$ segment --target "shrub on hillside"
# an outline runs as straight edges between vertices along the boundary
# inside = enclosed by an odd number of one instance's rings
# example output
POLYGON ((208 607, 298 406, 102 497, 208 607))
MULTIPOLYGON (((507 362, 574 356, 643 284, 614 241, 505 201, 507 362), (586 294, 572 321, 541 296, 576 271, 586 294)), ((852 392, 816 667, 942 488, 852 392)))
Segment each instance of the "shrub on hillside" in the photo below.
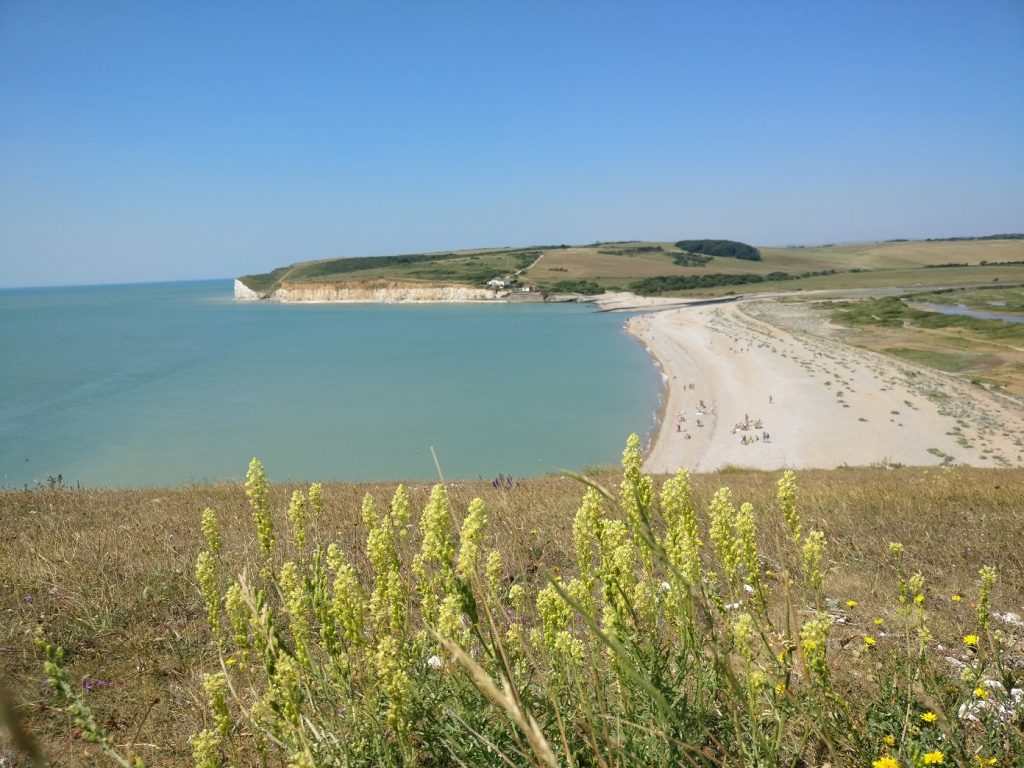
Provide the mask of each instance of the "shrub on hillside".
POLYGON ((762 260, 761 252, 756 248, 741 242, 725 240, 701 239, 699 240, 682 240, 675 243, 676 247, 686 252, 756 261, 762 260))

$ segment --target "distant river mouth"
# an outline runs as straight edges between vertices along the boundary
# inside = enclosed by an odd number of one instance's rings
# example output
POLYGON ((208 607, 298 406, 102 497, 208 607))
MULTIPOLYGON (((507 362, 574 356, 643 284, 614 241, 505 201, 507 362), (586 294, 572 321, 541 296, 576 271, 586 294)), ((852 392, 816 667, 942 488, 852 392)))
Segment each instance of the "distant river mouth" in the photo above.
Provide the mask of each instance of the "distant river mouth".
POLYGON ((429 449, 434 446, 447 479, 493 478, 499 474, 528 476, 616 463, 630 431, 646 438, 653 427, 661 386, 660 375, 642 346, 623 331, 624 316, 594 312, 592 306, 480 304, 384 305, 288 305, 233 301, 232 281, 0 291, 0 341, 12 365, 0 380, 0 486, 33 486, 59 474, 65 483, 96 487, 174 485, 242 477, 252 456, 261 458, 272 480, 428 481, 437 477, 429 449))
POLYGON ((941 313, 941 314, 967 316, 980 319, 997 320, 1013 323, 1024 323, 1024 316, 973 310, 962 304, 950 305, 925 302, 909 303, 912 308, 941 313))

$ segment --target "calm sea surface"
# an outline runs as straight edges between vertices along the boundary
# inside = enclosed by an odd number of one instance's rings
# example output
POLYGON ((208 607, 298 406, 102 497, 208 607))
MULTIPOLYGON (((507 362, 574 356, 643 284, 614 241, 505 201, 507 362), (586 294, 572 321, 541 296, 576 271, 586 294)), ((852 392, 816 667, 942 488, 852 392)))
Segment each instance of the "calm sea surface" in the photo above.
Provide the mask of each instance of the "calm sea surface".
POLYGON ((66 483, 93 486, 160 485, 243 477, 250 457, 259 456, 272 480, 416 480, 437 477, 429 448, 434 445, 447 478, 493 477, 499 473, 528 475, 617 461, 628 432, 651 432, 661 379, 642 347, 622 330, 625 317, 574 305, 287 305, 233 302, 231 280, 201 282, 0 291, 0 487, 34 485, 60 473, 66 483))

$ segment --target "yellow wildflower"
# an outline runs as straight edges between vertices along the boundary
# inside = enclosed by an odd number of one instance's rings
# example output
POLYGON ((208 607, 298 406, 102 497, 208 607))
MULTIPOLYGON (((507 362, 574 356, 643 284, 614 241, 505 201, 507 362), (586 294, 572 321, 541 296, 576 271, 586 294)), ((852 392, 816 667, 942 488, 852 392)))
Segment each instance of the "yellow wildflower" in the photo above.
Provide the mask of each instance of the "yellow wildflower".
POLYGON ((858 604, 859 603, 855 600, 846 600, 846 606, 850 608, 855 608, 858 604))
POLYGON ((976 697, 980 699, 985 699, 989 698, 989 693, 986 689, 981 687, 977 687, 973 692, 976 697))
POLYGON ((288 518, 292 526, 292 531, 293 541, 300 550, 303 546, 305 541, 306 531, 306 500, 304 495, 300 490, 295 490, 291 497, 287 513, 288 518))
POLYGON ((979 640, 978 636, 973 634, 969 634, 964 637, 963 640, 964 643, 971 646, 975 646, 978 644, 979 640))
POLYGON ((866 646, 871 646, 875 645, 876 641, 872 636, 864 636, 864 641, 866 646))
POLYGON ((899 768, 899 762, 892 757, 884 756, 879 759, 872 762, 872 768, 899 768))
POLYGON ((196 569, 196 578, 207 609, 208 623, 212 634, 216 637, 219 633, 221 625, 219 617, 220 603, 220 595, 217 572, 214 555, 208 550, 201 550, 197 558, 196 569))
POLYGON ((919 593, 915 596, 914 600, 915 604, 920 605, 924 602, 924 595, 919 593))
POLYGON ((265 558, 270 558, 275 542, 269 496, 269 485, 262 465, 257 458, 253 458, 248 468, 246 483, 246 493, 253 512, 254 521, 256 525, 261 555, 265 558))
POLYGON ((940 751, 933 751, 924 754, 923 758, 924 764, 944 764, 944 754, 940 751))
POLYGON ((802 553, 802 566, 805 583, 815 590, 820 590, 823 584, 822 565, 825 556, 826 542, 824 534, 815 530, 810 532, 804 543, 802 553))
POLYGON ((201 522, 201 529, 207 541, 210 551, 217 554, 221 551, 221 536, 218 522, 215 511, 208 507, 203 510, 201 522))
POLYGON ((709 532, 717 557, 722 564, 726 581, 732 584, 735 580, 739 562, 737 548, 734 544, 733 531, 735 525, 737 514, 732 502, 731 491, 727 488, 721 488, 714 495, 709 509, 711 522, 709 532))
POLYGON ((465 579, 469 579, 475 572, 480 555, 481 546, 488 522, 483 502, 478 498, 471 500, 468 511, 460 532, 460 546, 456 566, 456 572, 465 579))
POLYGON ((989 597, 991 590, 995 583, 997 577, 995 568, 991 566, 985 566, 979 570, 980 584, 979 595, 976 610, 979 624, 984 631, 988 631, 990 624, 989 597))
POLYGON ((937 715, 933 712, 928 711, 920 715, 920 719, 928 723, 934 722, 937 718, 937 715))
POLYGON ((799 515, 796 508, 797 502, 797 489, 795 479, 795 475, 792 470, 787 470, 779 480, 777 485, 778 489, 777 498, 780 510, 791 532, 791 538, 795 544, 799 544, 801 536, 801 525, 799 515))
POLYGON ((950 599, 954 602, 960 603, 962 599, 961 595, 957 594, 953 594, 950 599))
POLYGON ((620 493, 621 503, 626 512, 629 527, 635 536, 642 527, 642 522, 650 507, 653 496, 653 482, 651 477, 642 473, 643 456, 640 440, 637 434, 633 433, 627 439, 627 443, 622 455, 623 478, 620 484, 620 493))
POLYGON ((884 736, 884 741, 886 745, 891 747, 895 745, 895 737, 891 735, 884 736))
POLYGON ((884 623, 884 619, 880 618, 875 618, 873 623, 877 626, 882 626, 884 623))

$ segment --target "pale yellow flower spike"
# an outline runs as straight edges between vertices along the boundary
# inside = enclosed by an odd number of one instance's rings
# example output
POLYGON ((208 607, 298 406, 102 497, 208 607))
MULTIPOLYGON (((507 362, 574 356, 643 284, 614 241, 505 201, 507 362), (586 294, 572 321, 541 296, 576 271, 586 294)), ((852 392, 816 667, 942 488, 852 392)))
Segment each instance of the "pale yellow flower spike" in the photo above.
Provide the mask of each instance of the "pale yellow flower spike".
POLYGON ((222 542, 218 519, 213 509, 208 507, 203 510, 201 522, 201 530, 207 542, 210 551, 214 554, 219 554, 221 550, 222 542))
POLYGON ((734 585, 738 566, 737 549, 733 542, 733 534, 736 518, 736 512, 732 504, 731 491, 727 488, 721 488, 714 494, 710 506, 710 514, 711 522, 709 534, 717 556, 723 567, 727 582, 734 585))
POLYGON ((802 565, 805 584, 816 591, 822 589, 823 581, 822 565, 825 557, 826 541, 824 534, 814 529, 807 537, 804 543, 802 555, 802 565))
POLYGON ((217 573, 213 554, 207 550, 203 550, 198 554, 196 566, 196 576, 207 610, 208 624, 212 635, 216 638, 219 634, 221 625, 219 616, 220 596, 217 573))
POLYGON ((292 529, 292 537, 296 547, 301 550, 305 544, 307 518, 306 501, 304 494, 299 490, 295 490, 291 497, 288 509, 288 516, 292 529))
POLYGON ((471 501, 468 511, 460 532, 460 545, 456 567, 456 571, 460 577, 468 580, 475 573, 480 555, 481 546, 488 522, 484 504, 480 499, 476 498, 471 501))
POLYGON ((989 600, 991 591, 996 581, 997 576, 995 568, 991 566, 984 566, 979 570, 980 586, 976 612, 979 625, 983 632, 987 632, 990 627, 990 611, 989 600))
POLYGON ((253 458, 248 468, 246 483, 246 493, 253 511, 253 517, 256 525, 261 555, 266 559, 270 558, 275 543, 269 499, 269 486, 262 465, 257 458, 253 458))
POLYGON ((777 498, 780 510, 786 523, 790 530, 793 542, 799 544, 801 536, 801 524, 797 508, 797 490, 795 474, 792 470, 786 470, 778 482, 777 498))

